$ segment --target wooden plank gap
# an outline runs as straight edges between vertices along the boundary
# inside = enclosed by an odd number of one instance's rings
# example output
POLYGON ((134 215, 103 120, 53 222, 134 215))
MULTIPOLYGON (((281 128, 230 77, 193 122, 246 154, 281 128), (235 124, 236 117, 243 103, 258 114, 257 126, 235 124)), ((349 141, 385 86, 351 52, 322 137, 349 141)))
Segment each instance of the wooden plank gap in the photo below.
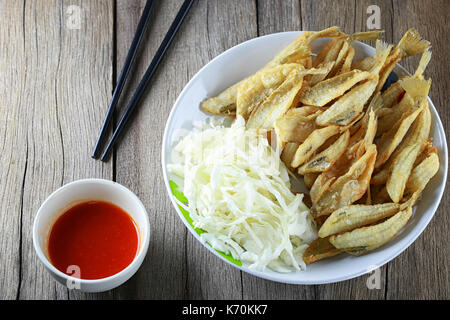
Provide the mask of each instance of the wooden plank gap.
POLYGON ((18 249, 19 253, 18 274, 18 281, 16 295, 16 300, 19 300, 20 296, 22 281, 22 272, 23 256, 23 252, 22 248, 23 240, 22 233, 23 235, 23 223, 24 205, 25 184, 28 167, 28 136, 26 139, 26 153, 24 170, 21 189, 20 204, 20 208, 19 227, 18 225, 19 231, 19 245, 18 249))

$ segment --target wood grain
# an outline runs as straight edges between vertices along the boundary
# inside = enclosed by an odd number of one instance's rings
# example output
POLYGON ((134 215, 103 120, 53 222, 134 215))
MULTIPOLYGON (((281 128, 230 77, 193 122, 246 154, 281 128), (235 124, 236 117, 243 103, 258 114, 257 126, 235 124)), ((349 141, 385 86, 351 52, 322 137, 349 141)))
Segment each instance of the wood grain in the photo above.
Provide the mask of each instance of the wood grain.
POLYGON ((0 1, 0 20, 2 24, 0 31, 0 49, 2 53, 0 57, 0 94, 2 98, 0 104, 0 138, 1 142, 0 163, 0 239, 1 243, 0 250, 0 299, 16 299, 19 291, 20 281, 21 220, 23 187, 25 173, 27 168, 27 136, 23 128, 24 124, 21 118, 26 109, 26 105, 23 98, 25 77, 26 75, 25 68, 26 54, 24 48, 24 27, 22 23, 18 23, 14 21, 23 21, 24 3, 5 1, 0 1), (10 82, 18 85, 9 86, 10 82))
MULTIPOLYGON (((176 75, 181 78, 169 87, 165 85, 168 75, 174 74, 173 64, 168 68, 167 60, 172 56, 174 47, 170 47, 166 55, 148 88, 146 96, 142 99, 139 109, 133 120, 133 124, 125 134, 116 152, 116 181, 130 188, 143 202, 148 211, 151 228, 150 245, 146 259, 137 274, 121 288, 116 290, 124 293, 126 298, 157 298, 178 299, 183 297, 186 283, 185 260, 186 245, 185 241, 186 231, 183 225, 179 224, 175 212, 169 210, 171 204, 165 194, 166 192, 161 173, 160 156, 160 147, 165 120, 171 106, 168 100, 175 98, 174 90, 181 87, 180 81, 187 81, 185 66, 179 66, 176 75)), ((160 1, 155 4, 145 38, 142 42, 135 65, 130 74, 130 79, 120 103, 124 107, 146 69, 175 16, 181 2, 172 1, 163 6, 160 1)), ((146 1, 117 1, 116 41, 117 45, 116 65, 119 71, 122 66, 144 5, 146 1)), ((178 43, 187 21, 185 21, 174 41, 178 43)), ((117 112, 118 118, 121 112, 117 112)))
POLYGON ((45 0, 20 2, 1 1, 2 22, 10 20, 6 32, 1 38, 1 48, 10 53, 1 56, 2 75, 10 75, 0 86, 8 104, 2 105, 8 115, 1 127, 5 137, 2 156, 11 157, 1 162, 9 164, 8 169, 1 165, 2 186, 7 185, 2 201, 1 218, 7 220, 2 223, 2 234, 7 238, 7 246, 2 245, 1 263, 7 265, 7 274, 1 278, 12 282, 2 287, 1 295, 8 298, 29 299, 68 299, 70 294, 67 289, 54 281, 37 258, 32 245, 32 227, 35 214, 41 204, 49 194, 62 185, 76 179, 92 177, 112 178, 112 164, 102 164, 91 160, 89 155, 111 94, 112 56, 112 9, 111 2, 104 1, 86 2, 45 0), (67 29, 65 22, 65 12, 69 4, 80 6, 84 21, 80 29, 67 29))
POLYGON ((339 26, 341 31, 348 33, 355 32, 356 6, 357 1, 351 0, 342 0, 338 1, 328 0, 323 1, 303 0, 301 2, 302 30, 308 30, 315 31, 324 29, 333 26, 339 26))
MULTIPOLYGON (((446 74, 450 64, 447 20, 450 14, 446 0, 435 0, 431 6, 428 0, 229 0, 199 0, 195 2, 154 77, 136 114, 108 163, 93 161, 90 156, 112 92, 146 0, 58 0, 20 1, 0 0, 0 276, 0 299, 292 299, 449 299, 447 248, 448 244, 450 197, 447 190, 436 215, 420 237, 406 251, 380 269, 380 289, 368 289, 369 274, 339 283, 311 286, 289 285, 260 279, 234 268, 209 252, 191 235, 177 215, 166 193, 160 162, 162 134, 169 112, 179 93, 196 72, 213 58, 233 46, 249 39, 271 33, 294 30, 319 30, 335 25, 348 33, 367 30, 368 5, 378 5, 381 11, 381 25, 386 42, 397 43, 408 28, 415 27, 432 45, 433 58, 424 75, 433 79, 430 96, 439 112, 449 140, 450 112, 446 105, 450 82, 446 74), (116 289, 98 294, 86 294, 70 290, 55 282, 37 259, 32 244, 32 226, 35 213, 47 196, 61 185, 77 179, 92 177, 112 179, 126 186, 138 195, 148 210, 151 226, 151 239, 149 251, 141 268, 128 282, 116 289), (82 15, 80 29, 69 28, 70 5, 81 9, 82 15)), ((181 5, 182 0, 156 1, 149 25, 115 115, 117 121, 181 5)), ((400 62, 410 71, 414 71, 419 57, 412 57, 400 62)))
MULTIPOLYGON (((388 265, 388 282, 387 299, 449 299, 448 265, 449 261, 447 255, 448 251, 450 218, 448 214, 450 207, 449 191, 444 194, 441 204, 430 223, 416 241, 404 252, 388 265)), ((448 40, 443 39, 442 35, 450 33, 450 28, 446 22, 450 17, 448 6, 448 1, 433 1, 432 5, 427 1, 415 1, 410 3, 394 0, 393 5, 393 15, 398 18, 393 19, 394 41, 399 41, 404 32, 409 28, 415 27, 423 37, 431 42, 432 59, 425 72, 425 78, 432 77, 432 83, 429 95, 440 116, 449 142, 449 124, 450 114, 448 106, 448 98, 450 86, 450 80, 447 72, 450 61, 448 54, 450 47, 448 40)), ((415 71, 420 56, 406 58, 400 63, 411 72, 415 71)))

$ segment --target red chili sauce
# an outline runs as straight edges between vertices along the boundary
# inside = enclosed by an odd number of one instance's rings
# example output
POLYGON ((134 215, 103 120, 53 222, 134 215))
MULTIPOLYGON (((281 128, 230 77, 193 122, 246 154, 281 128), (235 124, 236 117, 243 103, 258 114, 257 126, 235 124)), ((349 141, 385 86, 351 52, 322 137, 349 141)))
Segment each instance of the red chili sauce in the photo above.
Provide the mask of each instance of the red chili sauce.
POLYGON ((81 279, 99 279, 111 276, 126 268, 134 260, 139 248, 139 234, 137 226, 128 213, 112 203, 100 201, 88 201, 74 206, 61 215, 54 224, 50 233, 48 249, 50 261, 58 270, 70 275, 68 267, 72 265, 78 265, 81 279))

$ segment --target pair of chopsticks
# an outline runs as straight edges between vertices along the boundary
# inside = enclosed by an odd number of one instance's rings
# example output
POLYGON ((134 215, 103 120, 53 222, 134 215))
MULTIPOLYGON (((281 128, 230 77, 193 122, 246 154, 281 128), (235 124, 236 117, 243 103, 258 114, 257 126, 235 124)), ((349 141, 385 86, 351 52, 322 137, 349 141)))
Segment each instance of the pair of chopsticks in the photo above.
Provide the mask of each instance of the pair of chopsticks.
POLYGON ((170 27, 140 82, 114 132, 104 151, 100 156, 102 145, 104 141, 121 93, 130 70, 135 58, 137 50, 145 32, 153 6, 155 0, 147 0, 131 45, 112 97, 111 101, 91 158, 97 159, 100 157, 100 161, 107 161, 112 150, 118 138, 123 131, 131 116, 135 110, 148 84, 181 25, 191 6, 194 0, 185 0, 170 27))

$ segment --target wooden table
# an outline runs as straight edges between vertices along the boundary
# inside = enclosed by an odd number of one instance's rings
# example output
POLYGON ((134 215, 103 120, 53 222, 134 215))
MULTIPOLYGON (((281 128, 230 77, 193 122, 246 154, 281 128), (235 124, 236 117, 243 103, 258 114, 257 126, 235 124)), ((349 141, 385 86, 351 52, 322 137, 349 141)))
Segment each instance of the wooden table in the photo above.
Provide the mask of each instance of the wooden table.
MULTIPOLYGON (((257 278, 232 267, 208 252, 187 230, 171 205, 164 186, 160 161, 161 143, 164 126, 170 110, 179 93, 193 75, 214 57, 236 44, 261 35, 288 30, 318 30, 337 24, 346 33, 367 30, 368 6, 377 5, 380 9, 381 24, 386 42, 397 43, 408 27, 415 27, 432 45, 433 57, 425 75, 434 79, 430 95, 439 112, 445 128, 449 128, 450 112, 448 106, 449 84, 449 19, 448 0, 341 0, 337 1, 299 0, 202 0, 196 1, 156 74, 133 122, 108 163, 91 160, 90 155, 144 4, 145 0, 0 0, 0 299, 445 299, 449 299, 448 268, 449 219, 450 199, 447 191, 435 216, 420 237, 402 254, 380 269, 381 289, 367 289, 368 275, 335 284, 308 286, 281 284, 257 278), (62 185, 77 179, 94 177, 114 180, 128 187, 140 197, 148 210, 152 231, 151 242, 147 257, 139 271, 126 283, 115 290, 98 294, 85 294, 70 290, 54 281, 37 258, 32 245, 32 223, 38 208, 50 193, 62 185)), ((130 97, 183 0, 163 0, 156 4, 129 83, 124 90, 122 106, 130 97)), ((419 57, 411 57, 401 63, 413 72, 419 57)))

